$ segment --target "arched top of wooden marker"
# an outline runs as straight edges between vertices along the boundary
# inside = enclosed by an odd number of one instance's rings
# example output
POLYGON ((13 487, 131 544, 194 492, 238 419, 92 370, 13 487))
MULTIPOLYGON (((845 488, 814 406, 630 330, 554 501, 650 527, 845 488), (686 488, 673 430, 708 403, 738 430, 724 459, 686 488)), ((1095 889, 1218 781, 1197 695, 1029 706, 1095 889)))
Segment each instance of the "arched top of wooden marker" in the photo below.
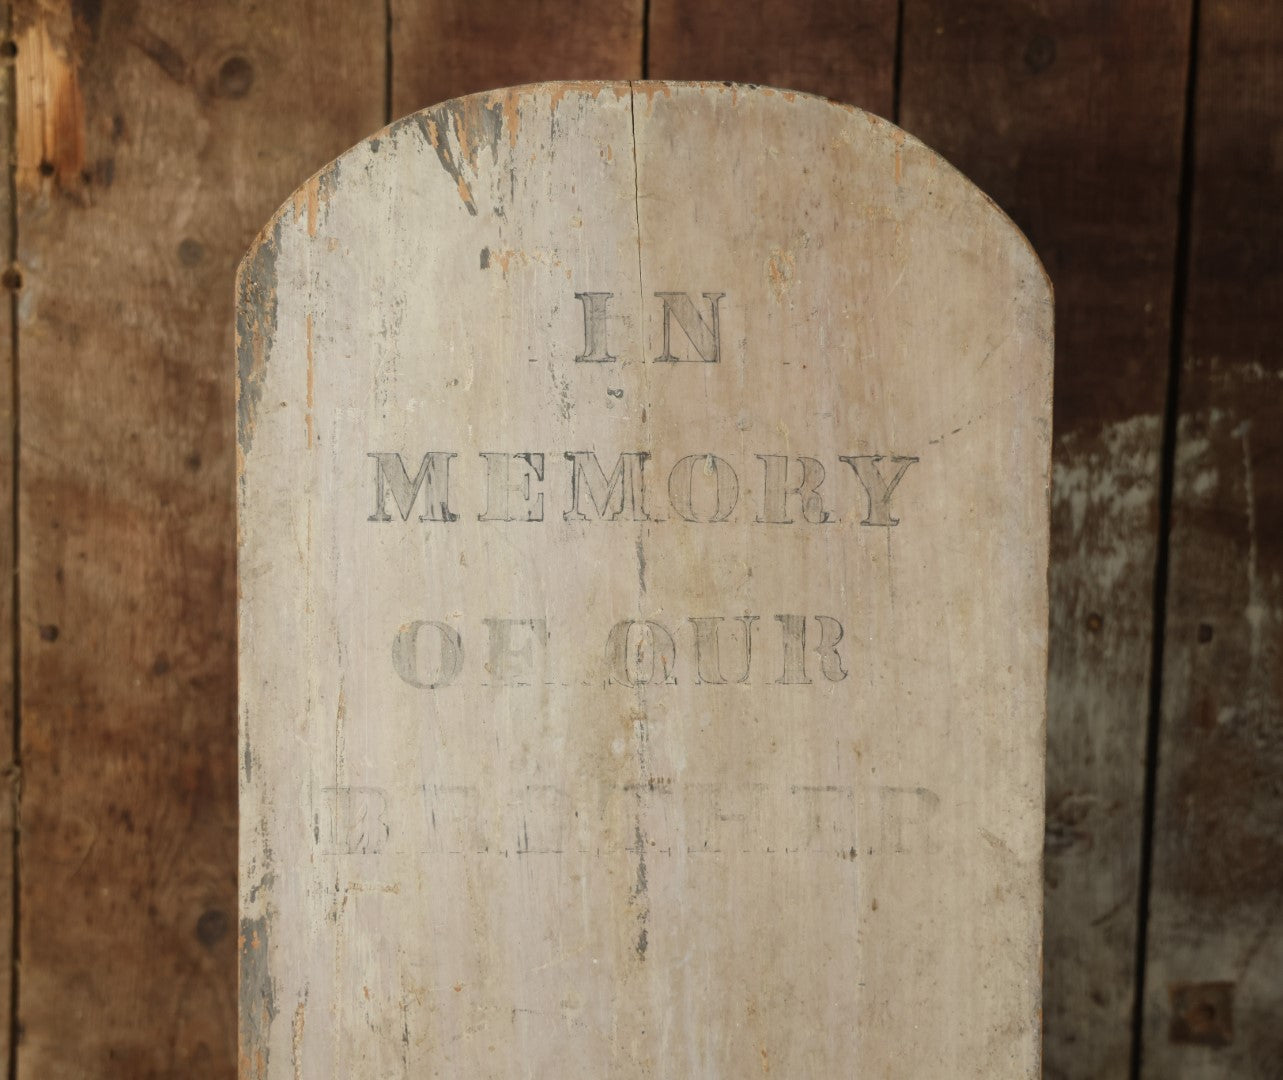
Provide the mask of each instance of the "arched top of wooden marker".
MULTIPOLYGON (((313 209, 336 192, 344 164, 357 155, 397 136, 403 128, 436 126, 437 148, 446 147, 451 133, 464 133, 465 154, 504 137, 514 143, 522 121, 522 106, 528 101, 548 101, 553 112, 571 94, 595 98, 607 94, 629 102, 632 109, 640 97, 646 110, 652 109, 658 96, 668 100, 691 94, 712 96, 731 108, 750 100, 796 109, 805 117, 827 112, 861 119, 868 127, 868 142, 862 149, 888 154, 893 163, 907 154, 924 154, 995 212, 1024 244, 1032 261, 1040 268, 1049 295, 1054 287, 1026 236, 994 200, 932 148, 896 124, 859 107, 801 91, 730 82, 663 80, 579 80, 531 83, 461 96, 406 114, 343 152, 296 188, 260 230, 240 264, 238 278, 244 275, 284 218, 298 214, 301 206, 313 209)), ((448 150, 442 154, 441 164, 459 188, 466 206, 463 172, 448 150)))
MULTIPOLYGON (((751 84, 704 81, 606 81, 588 80, 534 83, 464 95, 406 115, 350 148, 297 187, 260 231, 237 269, 239 388, 249 390, 249 398, 238 397, 238 438, 242 451, 253 434, 253 399, 257 364, 261 364, 263 332, 271 323, 274 297, 269 287, 280 231, 286 223, 304 221, 313 232, 332 199, 343 195, 346 170, 376 171, 392 159, 383 150, 408 135, 425 141, 435 152, 441 173, 464 209, 473 217, 481 214, 471 185, 479 155, 486 153, 495 158, 502 144, 515 151, 533 106, 555 125, 558 110, 569 100, 624 102, 634 122, 638 108, 649 118, 659 108, 714 110, 719 122, 753 125, 769 115, 777 122, 792 123, 821 140, 826 136, 845 142, 841 152, 884 161, 886 190, 922 188, 940 204, 960 200, 981 208, 1018 243, 1051 306, 1054 286, 1024 233, 990 197, 938 153, 897 125, 865 110, 808 93, 751 84)), ((642 179, 635 173, 635 191, 642 179)))

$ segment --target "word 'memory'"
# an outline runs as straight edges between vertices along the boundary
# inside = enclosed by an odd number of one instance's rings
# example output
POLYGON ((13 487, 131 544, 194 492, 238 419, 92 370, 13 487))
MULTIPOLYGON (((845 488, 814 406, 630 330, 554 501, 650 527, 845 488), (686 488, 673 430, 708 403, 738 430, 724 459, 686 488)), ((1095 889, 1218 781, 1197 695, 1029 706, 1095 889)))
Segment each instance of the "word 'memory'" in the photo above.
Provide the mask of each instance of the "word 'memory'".
MULTIPOLYGON (((563 521, 664 521, 668 517, 656 503, 650 453, 639 451, 619 453, 608 473, 594 451, 565 451, 562 480, 545 485, 546 461, 544 452, 481 452, 485 507, 476 514, 481 522, 539 522, 545 520, 545 496, 551 489, 563 499, 563 521)), ((429 451, 423 455, 413 476, 399 452, 370 451, 373 510, 369 522, 409 521, 417 505, 419 522, 455 522, 460 516, 452 506, 451 462, 460 455, 450 451, 429 451)), ((822 487, 827 475, 824 465, 814 457, 756 453, 759 500, 754 518, 758 523, 791 524, 800 519, 811 524, 834 523, 841 519, 827 505, 822 487)), ((726 459, 711 453, 685 455, 670 467, 661 486, 672 514, 686 522, 716 523, 730 520, 740 503, 741 484, 738 470, 726 459)), ((848 483, 853 479, 855 500, 864 504, 863 526, 894 527, 900 522, 892 512, 892 495, 917 457, 874 454, 838 456, 848 483)))
MULTIPOLYGON (((650 620, 621 620, 606 635, 603 672, 604 681, 629 687, 677 685, 680 655, 688 679, 695 685, 747 684, 761 666, 757 615, 692 617, 679 624, 650 620)), ((839 648, 846 636, 841 621, 829 615, 776 614, 768 624, 777 628, 768 650, 766 680, 781 685, 809 685, 818 679, 831 683, 845 681, 849 671, 839 648)), ((556 668, 546 619, 486 618, 485 647, 477 664, 485 686, 527 686, 557 683, 551 674, 556 668)), ((453 684, 465 669, 465 647, 461 631, 450 622, 426 619, 410 621, 399 628, 392 643, 392 667, 404 682, 419 689, 436 690, 453 684)))

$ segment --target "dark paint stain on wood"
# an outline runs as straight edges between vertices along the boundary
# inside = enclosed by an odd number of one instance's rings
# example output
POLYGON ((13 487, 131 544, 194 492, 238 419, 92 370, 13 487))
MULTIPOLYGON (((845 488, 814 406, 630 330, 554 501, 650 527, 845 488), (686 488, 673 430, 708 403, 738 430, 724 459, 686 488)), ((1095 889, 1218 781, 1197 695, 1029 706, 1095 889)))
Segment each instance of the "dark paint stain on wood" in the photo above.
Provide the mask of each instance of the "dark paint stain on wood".
POLYGON ((1234 1042, 1233 1007, 1235 984, 1227 981, 1205 983, 1178 983, 1168 987, 1172 1014, 1168 1037, 1172 1043, 1222 1047, 1234 1042))
POLYGON ((236 340, 238 376, 237 399, 237 437, 241 453, 248 453, 252 444, 267 359, 277 328, 276 262, 281 228, 279 217, 268 232, 261 236, 242 263, 237 283, 236 340))
POLYGON ((71 0, 71 7, 73 18, 78 29, 82 29, 88 36, 91 41, 97 39, 100 27, 103 7, 103 0, 71 0))
POLYGON ((186 60, 171 44, 149 29, 139 26, 134 29, 130 42, 157 65, 164 74, 180 86, 186 84, 190 76, 190 68, 186 60))
POLYGON ((242 918, 240 933, 240 983, 239 1069, 241 1080, 264 1080, 268 1076, 270 1027, 277 1014, 275 995, 268 964, 268 921, 265 916, 253 919, 242 918))
POLYGON ((639 816, 635 824, 635 851, 637 855, 636 877, 631 896, 638 909, 636 917, 638 928, 635 950, 639 960, 644 962, 649 944, 648 925, 649 920, 648 875, 646 860, 646 839, 639 816))

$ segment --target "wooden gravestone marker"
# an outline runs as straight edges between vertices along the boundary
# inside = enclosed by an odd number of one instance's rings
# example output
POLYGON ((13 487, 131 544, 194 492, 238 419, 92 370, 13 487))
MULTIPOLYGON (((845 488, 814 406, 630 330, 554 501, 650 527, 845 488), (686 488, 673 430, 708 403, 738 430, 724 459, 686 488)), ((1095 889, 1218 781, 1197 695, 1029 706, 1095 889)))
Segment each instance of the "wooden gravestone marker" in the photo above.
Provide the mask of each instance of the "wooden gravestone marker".
POLYGON ((1038 1072, 1052 302, 1048 283, 1026 241, 988 199, 931 151, 876 117, 801 95, 713 84, 547 84, 461 99, 404 119, 350 151, 303 186, 266 229, 240 269, 241 1077, 659 1078, 1033 1078, 1038 1072))

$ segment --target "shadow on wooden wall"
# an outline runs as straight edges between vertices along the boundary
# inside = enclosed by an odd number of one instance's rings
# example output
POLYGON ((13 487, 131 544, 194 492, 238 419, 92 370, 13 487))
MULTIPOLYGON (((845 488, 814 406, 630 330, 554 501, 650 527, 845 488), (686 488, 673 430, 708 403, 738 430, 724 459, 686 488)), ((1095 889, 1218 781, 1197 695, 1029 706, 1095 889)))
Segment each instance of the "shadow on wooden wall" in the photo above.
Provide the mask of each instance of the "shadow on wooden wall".
POLYGON ((760 82, 826 94, 900 121, 989 192, 1030 236, 1056 282, 1058 330, 1046 874, 1046 1076, 1060 1078, 1277 1076, 1282 1063, 1283 735, 1282 293, 1283 9, 1239 0, 1067 0, 956 5, 937 0, 767 0, 751 15, 724 0, 519 4, 490 0, 167 4, 152 0, 13 0, 3 51, 4 141, 12 166, 0 222, 9 251, 0 410, 12 436, 0 440, 0 498, 13 514, 0 554, 17 572, 0 577, 0 651, 5 820, 0 942, 13 945, 0 991, 10 1066, 22 1080, 69 1077, 228 1077, 235 1073, 236 729, 231 305, 233 269, 256 231, 301 179, 390 118, 464 92, 546 78, 709 78, 760 82))

